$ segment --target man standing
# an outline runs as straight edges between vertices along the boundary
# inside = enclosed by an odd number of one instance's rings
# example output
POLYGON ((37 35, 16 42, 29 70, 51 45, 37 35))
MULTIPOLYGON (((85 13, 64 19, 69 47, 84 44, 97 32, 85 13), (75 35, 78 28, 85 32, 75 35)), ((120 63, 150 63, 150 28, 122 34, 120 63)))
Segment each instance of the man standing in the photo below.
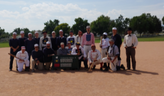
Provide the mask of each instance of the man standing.
POLYGON ((57 55, 68 55, 68 51, 65 47, 64 43, 62 41, 60 45, 61 46, 57 51, 57 55))
POLYGON ((43 57, 44 55, 42 51, 40 50, 39 49, 39 45, 37 44, 35 44, 34 47, 35 48, 32 52, 32 60, 33 58, 32 63, 32 71, 35 71, 35 63, 37 65, 39 70, 42 70, 43 68, 43 57))
POLYGON ((100 51, 95 48, 97 47, 93 44, 92 43, 91 48, 92 50, 89 51, 88 56, 88 60, 90 64, 90 67, 93 63, 93 69, 95 69, 96 65, 97 64, 101 64, 100 69, 101 71, 102 69, 102 64, 100 51))
MULTIPOLYGON (((49 36, 47 36, 47 32, 45 31, 42 32, 43 35, 40 39, 39 47, 41 51, 42 50, 46 47, 46 42, 50 41, 49 42, 51 43, 51 40, 49 36)), ((50 43, 50 48, 52 48, 52 47, 50 43)))
POLYGON ((70 42, 72 47, 75 47, 75 36, 73 35, 73 31, 69 31, 71 32, 69 34, 71 35, 67 37, 67 43, 69 41, 70 42))
POLYGON ((114 44, 118 47, 119 52, 118 59, 119 65, 118 66, 122 65, 121 64, 120 52, 120 48, 122 44, 122 40, 120 35, 118 34, 117 33, 117 28, 115 27, 112 28, 113 35, 110 37, 114 40, 114 44))
POLYGON ((44 55, 44 62, 46 65, 46 70, 49 70, 50 68, 50 67, 52 60, 52 56, 54 56, 54 54, 55 54, 53 49, 51 48, 50 47, 51 43, 49 41, 47 42, 46 43, 46 49, 45 47, 43 51, 44 55))
MULTIPOLYGON (((17 34, 16 32, 13 32, 13 38, 9 40, 10 52, 11 54, 16 55, 17 52, 19 48, 20 43, 18 39, 16 38, 17 34)), ((9 70, 12 71, 13 63, 14 57, 10 56, 10 61, 9 70)))
POLYGON ((38 44, 39 45, 40 40, 38 31, 36 31, 35 34, 35 38, 33 39, 35 43, 33 44, 38 44))
POLYGON ((22 31, 20 32, 21 38, 19 38, 20 45, 18 46, 20 46, 19 49, 20 50, 21 50, 21 46, 25 46, 25 40, 28 38, 24 37, 24 31, 22 31))
POLYGON ((78 34, 75 38, 75 45, 78 41, 81 45, 82 44, 82 40, 83 34, 81 30, 80 31, 79 29, 78 34))
POLYGON ((66 39, 63 35, 63 30, 59 30, 59 37, 57 39, 58 48, 60 48, 61 41, 62 43, 63 41, 65 47, 67 44, 67 40, 66 39))
MULTIPOLYGON (((30 60, 32 51, 34 50, 34 43, 35 43, 33 39, 32 38, 32 33, 28 33, 28 38, 25 42, 26 52, 27 50, 28 54, 29 58, 28 58, 30 62, 30 60)), ((29 66, 30 68, 30 65, 29 66)))
POLYGON ((130 65, 130 57, 132 60, 132 64, 133 70, 136 70, 136 65, 135 54, 135 50, 138 44, 138 40, 135 34, 132 34, 132 29, 130 28, 128 28, 127 33, 129 34, 125 35, 124 40, 124 46, 126 50, 126 55, 127 61, 126 59, 127 63, 127 68, 129 71, 131 66, 130 65))
POLYGON ((76 44, 76 47, 73 48, 71 54, 72 55, 78 55, 79 57, 79 68, 81 68, 81 61, 85 62, 84 63, 85 68, 88 68, 87 62, 87 58, 85 53, 83 49, 83 48, 80 47, 80 43, 78 41, 76 44))
MULTIPOLYGON (((109 38, 107 38, 107 33, 105 31, 103 34, 103 37, 101 41, 100 42, 101 54, 101 58, 107 57, 106 56, 106 54, 109 46, 110 46, 109 42, 109 38)), ((108 70, 107 65, 108 64, 104 63, 105 70, 108 70)))
POLYGON ((57 43, 57 39, 55 31, 52 31, 52 35, 51 40, 52 49, 54 50, 55 54, 56 56, 57 54, 57 50, 58 48, 57 43))
POLYGON ((114 40, 112 39, 109 40, 110 46, 108 52, 108 53, 107 57, 103 58, 102 61, 107 63, 111 63, 110 66, 112 70, 112 71, 116 71, 117 70, 116 67, 118 64, 118 59, 119 51, 117 46, 115 45, 114 44, 114 40))
POLYGON ((25 50, 25 46, 22 46, 21 49, 21 51, 17 52, 16 57, 18 58, 16 60, 18 68, 17 70, 20 72, 23 70, 23 66, 25 63, 26 66, 25 71, 29 71, 29 62, 28 58, 29 58, 28 54, 25 50))

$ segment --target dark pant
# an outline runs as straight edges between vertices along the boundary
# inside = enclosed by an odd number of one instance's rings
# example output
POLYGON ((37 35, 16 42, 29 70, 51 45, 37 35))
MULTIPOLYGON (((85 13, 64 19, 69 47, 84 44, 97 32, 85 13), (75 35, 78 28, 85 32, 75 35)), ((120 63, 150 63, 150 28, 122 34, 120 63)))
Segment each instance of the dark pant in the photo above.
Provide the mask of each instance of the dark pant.
POLYGON ((88 68, 87 61, 87 59, 84 60, 83 57, 79 60, 79 68, 81 68, 81 61, 85 62, 84 63, 85 68, 88 68))
POLYGON ((130 65, 130 57, 132 60, 132 66, 135 71, 136 66, 135 53, 135 49, 131 47, 127 47, 129 48, 126 48, 126 52, 127 60, 126 59, 127 63, 127 67, 129 70, 131 66, 130 65))
POLYGON ((28 52, 29 60, 29 69, 30 67, 30 61, 31 57, 32 53, 31 55, 32 52, 28 52))
POLYGON ((120 47, 119 50, 118 60, 121 60, 120 53, 120 47))
MULTIPOLYGON (((13 63, 14 57, 10 56, 10 62, 9 69, 12 69, 13 67, 13 63)), ((13 51, 9 52, 14 55, 16 55, 16 52, 11 52, 13 51)))

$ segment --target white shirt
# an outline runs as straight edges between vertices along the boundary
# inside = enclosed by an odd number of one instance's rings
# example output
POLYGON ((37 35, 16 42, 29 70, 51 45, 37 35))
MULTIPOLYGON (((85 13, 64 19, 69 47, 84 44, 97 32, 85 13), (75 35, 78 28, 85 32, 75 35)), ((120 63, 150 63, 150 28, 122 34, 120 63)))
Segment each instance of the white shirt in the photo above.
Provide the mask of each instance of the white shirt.
POLYGON ((77 35, 75 38, 75 45, 78 41, 81 45, 82 43, 82 41, 83 37, 82 39, 83 35, 81 37, 77 35))
POLYGON ((94 60, 100 60, 101 59, 101 55, 99 50, 96 49, 93 53, 93 50, 90 50, 88 54, 88 59, 91 64, 94 60))
POLYGON ((70 42, 72 47, 75 47, 75 36, 74 35, 72 36, 68 36, 67 38, 67 42, 68 42, 70 38, 72 40, 70 42))
POLYGON ((119 55, 119 51, 117 46, 115 45, 111 46, 110 45, 108 52, 108 56, 111 57, 116 57, 114 56, 119 55))
POLYGON ((102 42, 101 44, 101 40, 100 43, 100 47, 102 45, 102 49, 106 48, 111 45, 109 43, 109 38, 104 39, 103 37, 102 42))
MULTIPOLYGON (((84 53, 84 49, 81 47, 78 48, 81 50, 81 53, 84 54, 78 58, 81 59, 83 55, 86 59, 86 56, 87 58, 85 51, 84 53)), ((74 47, 72 50, 71 55, 77 55, 77 50, 76 52, 77 48, 78 47, 74 47)))
POLYGON ((133 44, 133 47, 136 47, 138 44, 138 40, 135 34, 131 34, 131 35, 130 37, 128 33, 126 36, 125 34, 124 41, 124 47, 131 47, 133 44))
MULTIPOLYGON (((42 47, 46 47, 46 43, 48 41, 46 41, 44 45, 43 42, 44 37, 43 35, 40 39, 39 47, 41 51, 42 49, 42 47)), ((48 36, 45 37, 49 39, 48 40, 50 42, 50 46, 52 49, 51 40, 49 36, 48 36)))
POLYGON ((19 60, 19 59, 23 59, 25 61, 28 60, 29 57, 27 52, 25 51, 23 54, 22 51, 18 51, 16 55, 16 57, 20 58, 15 60, 18 60, 18 61, 18 62, 22 63, 23 61, 19 61, 19 60))

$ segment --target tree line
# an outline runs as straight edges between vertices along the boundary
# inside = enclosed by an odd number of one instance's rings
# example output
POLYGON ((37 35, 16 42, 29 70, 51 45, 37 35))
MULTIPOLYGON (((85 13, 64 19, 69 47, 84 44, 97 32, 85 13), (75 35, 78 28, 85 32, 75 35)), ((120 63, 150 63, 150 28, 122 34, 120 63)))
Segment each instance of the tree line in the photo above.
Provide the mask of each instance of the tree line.
MULTIPOLYGON (((112 31, 112 27, 117 27, 118 33, 121 34, 125 34, 128 27, 130 27, 135 31, 141 35, 142 34, 152 34, 161 32, 164 28, 162 25, 162 21, 164 25, 164 16, 161 21, 157 16, 152 15, 149 13, 144 13, 139 16, 135 16, 132 18, 124 18, 121 14, 117 19, 111 20, 110 17, 102 15, 100 16, 95 20, 90 23, 88 22, 89 21, 80 17, 74 19, 75 22, 76 23, 71 26, 70 27, 68 23, 63 23, 59 24, 60 21, 56 19, 52 20, 50 20, 44 23, 45 27, 43 28, 44 29, 39 31, 47 31, 48 34, 51 34, 52 31, 55 31, 57 36, 59 35, 59 31, 61 28, 64 32, 64 35, 68 35, 70 31, 73 31, 75 35, 76 34, 78 33, 78 30, 81 30, 83 33, 86 32, 86 26, 90 25, 91 29, 92 32, 97 35, 101 35, 103 32, 107 32, 108 33, 112 31)), ((12 31, 14 32, 18 32, 16 33, 19 34, 22 29, 25 33, 26 38, 29 32, 35 33, 35 30, 30 31, 28 28, 16 28, 12 31)), ((5 32, 5 30, 0 28, 0 39, 9 37, 12 33, 5 32)))

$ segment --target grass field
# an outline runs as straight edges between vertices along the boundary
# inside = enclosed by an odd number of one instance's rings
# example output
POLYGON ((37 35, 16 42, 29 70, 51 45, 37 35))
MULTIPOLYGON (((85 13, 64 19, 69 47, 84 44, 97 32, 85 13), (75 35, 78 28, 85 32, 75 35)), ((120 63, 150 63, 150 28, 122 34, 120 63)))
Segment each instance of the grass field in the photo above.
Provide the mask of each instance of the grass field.
MULTIPOLYGON (((164 41, 164 36, 159 36, 157 37, 152 37, 142 38, 138 38, 138 41, 164 41)), ((10 47, 9 46, 8 42, 4 42, 6 43, 0 43, 0 48, 6 47, 10 47)), ((100 39, 95 39, 95 43, 99 43, 100 41, 100 39)))

